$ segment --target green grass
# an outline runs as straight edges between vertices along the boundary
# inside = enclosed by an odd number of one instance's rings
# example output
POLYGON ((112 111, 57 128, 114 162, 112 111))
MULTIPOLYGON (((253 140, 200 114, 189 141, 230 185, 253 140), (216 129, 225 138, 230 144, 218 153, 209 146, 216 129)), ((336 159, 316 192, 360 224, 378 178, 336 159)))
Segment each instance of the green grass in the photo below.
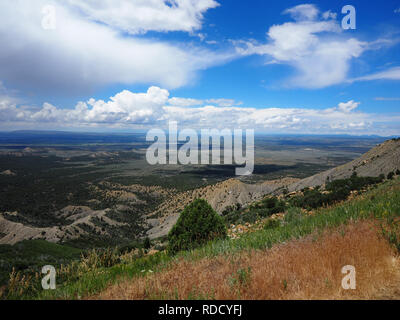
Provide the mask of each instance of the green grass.
POLYGON ((77 280, 60 284, 55 291, 39 291, 37 295, 22 296, 23 299, 75 299, 96 294, 112 284, 130 278, 142 276, 149 270, 159 272, 169 265, 173 260, 181 258, 193 260, 220 255, 231 255, 246 250, 257 250, 270 248, 274 245, 318 233, 331 228, 335 228, 353 221, 375 218, 384 221, 393 221, 393 217, 400 216, 400 178, 385 182, 353 200, 347 201, 329 208, 323 208, 316 210, 314 215, 308 216, 294 213, 280 225, 274 226, 244 235, 236 240, 227 239, 211 242, 204 246, 195 250, 181 253, 174 257, 167 256, 164 252, 155 255, 136 259, 133 263, 119 264, 109 268, 100 268, 84 274, 77 280))
POLYGON ((16 271, 31 269, 29 270, 40 270, 44 266, 48 264, 54 265, 54 266, 68 263, 72 260, 80 258, 81 250, 68 246, 51 243, 43 240, 26 240, 13 245, 0 245, 0 284, 4 284, 8 280, 9 274, 14 267, 16 271))
MULTIPOLYGON (((246 234, 234 241, 228 240, 210 243, 193 253, 200 256, 213 256, 227 253, 231 254, 242 250, 251 249, 266 249, 272 247, 274 244, 288 241, 292 239, 298 239, 316 232, 330 228, 334 228, 352 221, 374 218, 379 219, 389 219, 395 216, 400 216, 400 180, 386 182, 356 199, 339 204, 331 208, 320 208, 311 216, 304 216, 300 215, 296 218, 280 226, 246 234)), ((191 252, 186 255, 194 255, 191 252)))
POLYGON ((147 275, 148 271, 159 272, 173 259, 164 253, 158 253, 151 256, 140 258, 129 264, 119 264, 109 268, 100 268, 82 275, 77 281, 59 286, 55 291, 40 291, 38 295, 33 297, 31 296, 21 297, 24 299, 37 299, 41 300, 56 299, 76 299, 97 293, 104 289, 109 285, 123 279, 147 275))
POLYGON ((9 256, 15 258, 33 258, 40 255, 47 256, 58 259, 66 258, 66 259, 75 257, 80 254, 80 250, 75 248, 57 244, 49 242, 42 240, 33 240, 29 241, 23 241, 18 243, 14 245, 0 245, 0 254, 5 257, 9 256))

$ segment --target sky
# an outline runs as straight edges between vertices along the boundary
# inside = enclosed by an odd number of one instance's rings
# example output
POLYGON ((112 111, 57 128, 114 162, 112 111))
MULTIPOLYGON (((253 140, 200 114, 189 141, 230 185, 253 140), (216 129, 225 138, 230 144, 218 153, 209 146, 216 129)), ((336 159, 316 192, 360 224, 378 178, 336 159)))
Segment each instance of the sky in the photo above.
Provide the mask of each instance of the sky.
POLYGON ((169 121, 177 121, 180 126, 193 129, 208 128, 254 129, 262 133, 379 135, 384 136, 400 135, 400 1, 391 0, 379 1, 341 1, 337 0, 308 2, 289 0, 272 1, 253 0, 35 0, 2 0, 0 6, 0 131, 24 130, 129 131, 166 127, 169 121), (355 15, 348 21, 349 10, 343 10, 345 5, 352 5, 355 15), (344 28, 342 21, 354 24, 355 29, 344 28))

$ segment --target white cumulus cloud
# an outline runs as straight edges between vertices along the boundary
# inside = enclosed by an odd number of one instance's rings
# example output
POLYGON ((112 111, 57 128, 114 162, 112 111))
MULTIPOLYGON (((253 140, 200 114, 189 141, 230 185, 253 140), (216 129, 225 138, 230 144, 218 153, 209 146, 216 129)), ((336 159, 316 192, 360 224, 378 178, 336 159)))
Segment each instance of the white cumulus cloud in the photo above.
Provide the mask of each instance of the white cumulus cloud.
POLYGON ((356 109, 361 104, 358 102, 356 102, 352 100, 349 101, 345 103, 339 103, 338 108, 340 110, 347 113, 348 112, 350 112, 356 109))
MULTIPOLYGON (((191 83, 199 71, 227 61, 233 56, 229 53, 216 53, 204 48, 181 44, 134 36, 127 36, 115 28, 97 18, 84 8, 96 10, 93 14, 103 16, 108 12, 112 21, 114 14, 118 14, 128 8, 121 23, 127 23, 136 6, 145 10, 141 15, 142 20, 137 17, 132 20, 132 25, 138 26, 143 25, 145 30, 151 30, 152 26, 146 25, 160 12, 160 20, 171 10, 179 12, 171 17, 165 30, 173 30, 174 24, 178 30, 184 30, 183 24, 187 25, 187 30, 200 27, 202 14, 209 8, 215 7, 214 1, 174 1, 168 6, 162 1, 117 1, 116 13, 107 11, 116 1, 79 1, 83 10, 75 10, 70 2, 57 0, 52 2, 45 0, 15 0, 11 1, 0 1, 0 41, 2 45, 0 52, 0 79, 10 87, 22 90, 67 95, 73 93, 85 94, 99 87, 114 84, 154 84, 169 88, 175 88, 191 83), (41 11, 50 3, 55 9, 55 30, 42 29, 42 22, 46 13, 41 11), (153 3, 158 5, 146 15, 147 9, 153 3), (181 15, 190 19, 185 22, 181 15), (164 3, 165 8, 160 5, 164 3)), ((121 25, 119 29, 126 30, 121 25)))
POLYGON ((242 102, 238 102, 233 99, 220 98, 218 99, 202 99, 182 98, 174 97, 168 100, 169 105, 173 106, 182 107, 198 106, 206 104, 217 105, 215 106, 226 107, 237 106, 242 105, 242 102))
POLYGON ((169 98, 168 102, 170 105, 175 106, 183 107, 198 106, 203 104, 203 100, 188 98, 184 98, 174 97, 170 99, 169 98))
POLYGON ((400 119, 399 114, 369 114, 358 110, 360 103, 353 100, 342 102, 332 108, 281 108, 267 107, 261 109, 237 106, 230 106, 208 105, 206 101, 212 99, 203 99, 201 105, 194 105, 201 101, 193 98, 193 106, 189 104, 190 99, 186 99, 171 97, 168 90, 153 86, 143 93, 136 93, 126 90, 119 93, 105 101, 92 98, 85 102, 78 102, 73 109, 65 109, 59 108, 49 103, 45 103, 39 108, 18 104, 9 100, 0 100, 0 127, 5 128, 57 129, 74 128, 121 128, 140 129, 159 127, 165 127, 169 121, 178 121, 181 127, 185 127, 197 129, 206 128, 244 128, 252 128, 259 132, 286 133, 334 134, 338 133, 355 134, 378 134, 382 135, 399 134, 398 123, 400 119))
POLYGON ((242 42, 237 51, 244 55, 256 54, 266 56, 268 63, 277 63, 290 65, 296 70, 296 74, 286 82, 288 86, 308 88, 321 88, 345 82, 350 67, 350 63, 353 58, 358 58, 367 48, 368 43, 359 40, 355 38, 345 38, 342 34, 342 29, 336 19, 336 15, 329 11, 321 15, 317 7, 307 3, 284 11, 290 14, 297 21, 271 26, 267 34, 267 44, 262 44, 251 42, 242 42))
POLYGON ((293 19, 301 21, 302 20, 312 20, 316 19, 319 13, 319 11, 315 5, 311 4, 302 4, 285 10, 283 14, 289 14, 291 15, 293 19))
POLYGON ((180 31, 191 32, 201 28, 204 13, 210 9, 220 6, 215 0, 171 0, 167 1, 163 0, 88 0, 84 1, 78 0, 67 0, 67 3, 74 7, 79 9, 85 16, 94 21, 100 22, 112 27, 132 34, 143 33, 149 31, 157 31, 161 32, 174 31, 180 31))

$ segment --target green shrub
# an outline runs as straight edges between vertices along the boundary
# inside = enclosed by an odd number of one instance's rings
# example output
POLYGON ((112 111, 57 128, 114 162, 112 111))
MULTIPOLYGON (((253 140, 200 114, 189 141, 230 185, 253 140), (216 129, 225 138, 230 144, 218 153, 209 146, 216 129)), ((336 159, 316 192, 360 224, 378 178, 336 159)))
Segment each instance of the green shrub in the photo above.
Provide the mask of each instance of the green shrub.
POLYGON ((358 177, 356 172, 353 172, 352 176, 347 179, 342 179, 331 181, 326 183, 326 193, 321 193, 319 186, 313 189, 307 188, 302 189, 303 195, 296 196, 290 199, 289 202, 290 206, 298 207, 310 210, 333 204, 347 199, 352 191, 360 191, 367 187, 380 183, 385 179, 384 175, 380 175, 379 177, 358 177))
POLYGON ((266 216, 269 216, 273 214, 284 212, 286 208, 285 206, 285 202, 284 201, 280 201, 278 198, 274 197, 268 197, 261 201, 261 203, 260 207, 266 209, 266 216))
POLYGON ((313 209, 318 208, 328 203, 329 203, 330 199, 328 199, 327 195, 322 194, 319 190, 304 189, 303 194, 303 196, 297 196, 291 199, 291 204, 297 207, 300 207, 309 209, 313 209))
POLYGON ((143 243, 143 248, 146 249, 150 249, 151 245, 151 242, 149 238, 147 237, 146 237, 143 243))
POLYGON ((160 244, 156 244, 154 248, 155 250, 160 251, 164 251, 166 249, 165 246, 166 245, 160 244))
POLYGON ((193 249, 212 240, 217 239, 225 238, 227 234, 227 231, 223 220, 204 199, 197 199, 183 210, 177 222, 168 234, 168 239, 169 241, 167 250, 169 254, 175 254, 180 251, 193 249))
POLYGON ((301 221, 304 217, 304 216, 302 213, 300 208, 290 207, 284 218, 285 223, 293 223, 295 224, 301 221))
POLYGON ((393 179, 394 175, 395 175, 394 172, 390 172, 389 174, 388 172, 387 179, 389 180, 393 179))
POLYGON ((270 229, 274 229, 279 227, 280 225, 280 221, 276 219, 270 219, 266 221, 263 227, 264 229, 265 230, 270 229))
POLYGON ((286 202, 281 200, 274 196, 268 196, 262 200, 251 205, 247 209, 236 206, 232 206, 227 208, 223 211, 222 215, 227 225, 233 224, 254 223, 258 220, 266 218, 272 215, 277 213, 281 213, 285 212, 286 208, 286 202))

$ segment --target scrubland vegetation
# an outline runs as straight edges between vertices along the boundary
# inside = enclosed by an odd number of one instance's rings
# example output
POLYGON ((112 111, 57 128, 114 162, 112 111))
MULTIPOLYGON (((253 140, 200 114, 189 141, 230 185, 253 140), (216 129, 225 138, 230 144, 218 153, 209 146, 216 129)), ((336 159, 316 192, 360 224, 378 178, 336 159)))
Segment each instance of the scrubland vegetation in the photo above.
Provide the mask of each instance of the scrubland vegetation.
MULTIPOLYGON (((8 287, 3 289, 3 298, 36 299, 78 299, 82 298, 183 299, 279 299, 302 298, 379 298, 382 293, 379 288, 388 288, 400 279, 397 273, 397 253, 400 247, 400 181, 398 176, 377 185, 377 181, 353 176, 350 180, 333 183, 330 189, 325 191, 314 189, 324 196, 344 190, 347 195, 353 194, 350 200, 326 204, 316 209, 300 204, 297 208, 294 199, 300 195, 286 195, 280 198, 268 198, 247 208, 228 212, 224 218, 227 225, 235 219, 233 212, 241 219, 247 215, 254 215, 264 227, 253 232, 246 233, 234 240, 228 238, 212 240, 173 255, 163 251, 144 254, 143 250, 129 250, 89 251, 78 261, 58 268, 57 289, 48 291, 41 290, 38 276, 13 273, 8 287), (348 264, 358 267, 358 289, 350 294, 340 290, 340 268, 348 264), (284 208, 286 212, 285 219, 270 221, 269 215, 284 208), (360 190, 357 196, 353 190, 360 190)), ((303 198, 307 199, 308 190, 303 190, 303 198)))
MULTIPOLYGON (((267 197, 261 201, 255 203, 246 208, 242 208, 239 206, 229 207, 222 213, 227 223, 253 223, 258 220, 268 217, 274 214, 284 212, 296 208, 300 208, 308 210, 313 210, 321 207, 325 207, 347 199, 353 193, 363 192, 381 182, 386 178, 382 175, 378 177, 358 177, 355 173, 348 179, 344 179, 327 182, 324 191, 320 187, 312 188, 305 188, 300 192, 289 195, 286 191, 281 197, 267 197)), ((391 179, 393 176, 387 178, 391 179)))

